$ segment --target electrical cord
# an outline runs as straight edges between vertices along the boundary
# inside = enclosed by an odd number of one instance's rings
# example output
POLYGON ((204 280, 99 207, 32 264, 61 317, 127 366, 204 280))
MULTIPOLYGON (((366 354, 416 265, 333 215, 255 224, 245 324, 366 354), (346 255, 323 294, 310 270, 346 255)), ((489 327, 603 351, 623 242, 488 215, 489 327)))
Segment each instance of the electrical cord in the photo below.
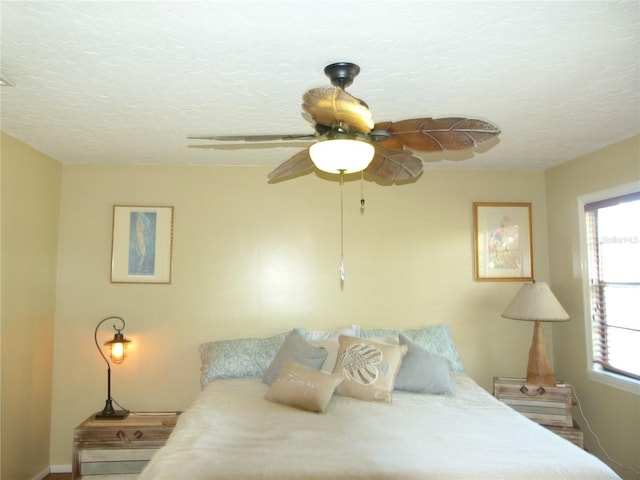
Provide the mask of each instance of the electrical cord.
POLYGON ((574 386, 570 384, 564 384, 571 388, 573 395, 576 400, 580 414, 585 423, 588 431, 595 439, 596 443, 598 447, 609 461, 610 462, 625 470, 629 471, 640 477, 640 472, 630 467, 624 465, 611 458, 607 451, 603 447, 599 438, 593 430, 583 411, 581 403, 574 386))
POLYGON ((111 399, 120 409, 129 413, 132 415, 143 416, 149 416, 147 417, 156 416, 179 415, 183 412, 177 410, 157 411, 142 411, 130 410, 123 407, 115 398, 111 397, 111 399))
POLYGON ((119 403, 115 398, 111 397, 111 400, 122 410, 128 412, 130 412, 130 410, 123 407, 119 403))

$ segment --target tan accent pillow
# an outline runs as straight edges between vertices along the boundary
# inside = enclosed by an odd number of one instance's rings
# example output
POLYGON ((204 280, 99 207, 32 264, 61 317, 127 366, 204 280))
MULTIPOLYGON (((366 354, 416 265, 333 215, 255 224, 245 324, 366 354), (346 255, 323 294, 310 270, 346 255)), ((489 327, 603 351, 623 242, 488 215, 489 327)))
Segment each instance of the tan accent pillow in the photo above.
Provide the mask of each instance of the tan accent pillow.
POLYGON ((345 380, 336 390, 337 395, 348 396, 364 400, 391 402, 391 391, 393 390, 396 376, 401 364, 403 356, 407 350, 406 346, 386 344, 355 337, 339 336, 340 346, 334 372, 342 374, 345 380))
POLYGON ((343 380, 342 375, 317 371, 296 363, 292 360, 286 359, 278 377, 271 385, 265 396, 267 400, 314 412, 324 413, 331 399, 336 388, 343 380))

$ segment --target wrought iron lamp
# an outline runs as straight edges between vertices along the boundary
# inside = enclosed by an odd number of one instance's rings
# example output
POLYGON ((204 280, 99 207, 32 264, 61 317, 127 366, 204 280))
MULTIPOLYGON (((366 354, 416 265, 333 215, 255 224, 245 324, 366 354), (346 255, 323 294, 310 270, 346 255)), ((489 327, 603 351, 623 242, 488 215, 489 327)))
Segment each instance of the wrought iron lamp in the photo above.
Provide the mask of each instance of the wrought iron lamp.
POLYGON ((530 284, 524 284, 512 301, 501 316, 509 319, 535 321, 534 333, 530 350, 527 368, 527 383, 535 385, 556 386, 556 380, 547 353, 547 346, 544 336, 541 322, 556 322, 569 320, 569 316, 545 282, 534 282, 530 284))
POLYGON ((100 321, 96 327, 94 334, 94 338, 97 349, 107 364, 107 398, 104 409, 100 412, 96 413, 95 419, 124 419, 129 415, 129 410, 115 410, 112 404, 111 389, 111 369, 109 361, 103 352, 101 347, 98 342, 97 335, 99 327, 105 322, 109 320, 118 320, 123 325, 118 329, 114 323, 113 328, 116 332, 113 339, 103 344, 109 347, 111 361, 116 364, 122 363, 126 356, 126 347, 130 340, 127 340, 121 332, 126 326, 124 319, 118 316, 109 316, 100 321))

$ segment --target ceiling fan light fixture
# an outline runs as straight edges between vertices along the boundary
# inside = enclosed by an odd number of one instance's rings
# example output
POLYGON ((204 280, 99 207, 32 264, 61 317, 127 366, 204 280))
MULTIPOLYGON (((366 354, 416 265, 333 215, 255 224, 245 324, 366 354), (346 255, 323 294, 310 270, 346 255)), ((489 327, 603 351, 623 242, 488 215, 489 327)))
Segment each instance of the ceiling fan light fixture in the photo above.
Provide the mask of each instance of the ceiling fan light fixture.
POLYGON ((374 146, 367 142, 359 140, 342 138, 340 139, 331 139, 318 142, 309 147, 309 154, 314 164, 318 169, 331 174, 359 172, 367 168, 374 156, 375 152, 374 146))

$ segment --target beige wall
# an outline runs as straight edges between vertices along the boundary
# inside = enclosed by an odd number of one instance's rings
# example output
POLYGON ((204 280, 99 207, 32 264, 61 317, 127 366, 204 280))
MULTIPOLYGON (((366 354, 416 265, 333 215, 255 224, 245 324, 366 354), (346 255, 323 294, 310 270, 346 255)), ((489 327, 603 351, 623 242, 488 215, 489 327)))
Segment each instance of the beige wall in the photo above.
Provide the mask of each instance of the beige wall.
MULTIPOLYGON (((266 336, 298 326, 327 329, 348 325, 414 327, 448 322, 468 373, 489 390, 493 375, 523 375, 532 332, 531 324, 504 320, 499 315, 518 290, 520 283, 478 283, 472 279, 472 201, 524 201, 533 203, 536 271, 539 279, 548 278, 544 177, 543 172, 504 172, 449 170, 428 171, 415 183, 399 186, 365 185, 366 211, 360 214, 360 181, 348 181, 345 186, 345 238, 346 282, 342 290, 339 283, 340 230, 339 183, 311 175, 275 184, 266 183, 267 168, 100 166, 63 166, 55 351, 51 464, 70 464, 73 426, 104 405, 106 397, 106 368, 93 343, 93 331, 100 318, 117 313, 127 318, 125 334, 135 342, 126 362, 113 368, 113 397, 129 409, 186 409, 199 390, 198 344, 205 341, 245 336, 266 336), (172 285, 109 284, 112 205, 173 205, 175 209, 172 285)), ((111 334, 107 327, 101 331, 104 340, 111 334)))
MULTIPOLYGON (((640 472, 640 396, 598 383, 587 378, 586 338, 584 302, 580 256, 578 197, 633 182, 640 182, 640 135, 618 144, 561 165, 546 172, 548 212, 549 256, 551 267, 551 282, 558 297, 571 317, 571 322, 554 326, 553 339, 556 375, 575 386, 576 392, 581 399, 586 416, 607 451, 620 462, 640 472)), ((585 443, 587 448, 602 458, 593 436, 586 431, 585 443)), ((613 466, 623 478, 638 478, 630 473, 613 466)), ((578 421, 585 431, 584 421, 578 416, 578 421)))
POLYGON ((61 171, 60 164, 3 133, 1 139, 1 218, 2 222, 1 255, 1 366, 2 397, 1 412, 1 479, 6 480, 20 480, 32 478, 49 467, 51 414, 53 343, 57 246, 61 171))
MULTIPOLYGON (((2 282, 1 365, 2 479, 28 479, 48 465, 69 465, 73 425, 103 406, 106 395, 106 369, 92 342, 94 325, 107 314, 121 314, 129 321, 125 333, 135 342, 127 362, 113 368, 113 396, 127 408, 186 408, 198 390, 198 344, 206 340, 270 334, 300 325, 316 328, 332 328, 350 324, 410 327, 449 322, 468 373, 489 390, 492 375, 522 375, 532 331, 527 324, 500 319, 499 314, 518 289, 519 283, 477 283, 472 276, 471 201, 532 201, 536 279, 548 280, 573 320, 552 327, 556 374, 575 385, 591 423, 612 456, 638 469, 640 406, 638 397, 586 379, 585 331, 577 236, 577 196, 639 179, 638 137, 545 172, 428 171, 414 184, 388 187, 366 182, 367 210, 359 213, 359 181, 345 184, 345 254, 348 278, 343 290, 338 282, 339 237, 339 186, 312 175, 272 185, 265 182, 266 168, 63 166, 2 134, 2 282), (109 283, 112 204, 171 205, 175 207, 173 279, 172 285, 118 285, 109 283), (54 301, 56 257, 58 261, 55 350, 51 352, 54 301), (52 355, 54 357, 52 416, 49 410, 52 355), (50 457, 47 452, 49 424, 51 428, 50 457), (59 227, 59 246, 56 254, 56 235, 59 227)), ((592 437, 586 433, 587 447, 600 456, 592 437)))

